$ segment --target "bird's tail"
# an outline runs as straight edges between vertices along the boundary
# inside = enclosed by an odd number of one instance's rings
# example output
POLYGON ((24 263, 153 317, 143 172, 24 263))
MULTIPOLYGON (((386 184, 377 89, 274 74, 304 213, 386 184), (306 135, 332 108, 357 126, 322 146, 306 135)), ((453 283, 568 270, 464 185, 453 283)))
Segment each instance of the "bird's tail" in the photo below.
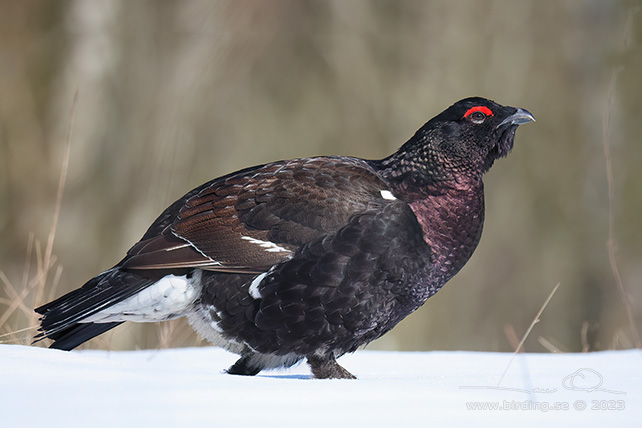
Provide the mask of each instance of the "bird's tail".
POLYGON ((122 321, 116 322, 82 322, 91 316, 137 293, 144 288, 155 282, 155 279, 143 277, 117 268, 112 268, 91 279, 81 287, 49 303, 35 309, 37 313, 41 314, 39 333, 34 339, 34 343, 47 338, 55 341, 49 347, 64 350, 70 350, 122 323, 122 321))

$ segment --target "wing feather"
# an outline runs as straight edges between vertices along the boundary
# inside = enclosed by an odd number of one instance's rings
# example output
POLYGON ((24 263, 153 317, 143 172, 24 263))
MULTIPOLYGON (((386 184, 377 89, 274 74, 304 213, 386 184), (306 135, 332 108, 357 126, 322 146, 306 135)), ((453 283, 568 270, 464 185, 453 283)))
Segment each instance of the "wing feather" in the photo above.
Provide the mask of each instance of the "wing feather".
POLYGON ((381 198, 381 190, 388 188, 366 161, 352 158, 322 157, 276 162, 247 169, 214 180, 185 195, 160 215, 141 240, 130 249, 120 266, 130 269, 199 268, 216 271, 257 273, 291 257, 299 246, 319 237, 338 230, 354 215, 374 207, 381 198))

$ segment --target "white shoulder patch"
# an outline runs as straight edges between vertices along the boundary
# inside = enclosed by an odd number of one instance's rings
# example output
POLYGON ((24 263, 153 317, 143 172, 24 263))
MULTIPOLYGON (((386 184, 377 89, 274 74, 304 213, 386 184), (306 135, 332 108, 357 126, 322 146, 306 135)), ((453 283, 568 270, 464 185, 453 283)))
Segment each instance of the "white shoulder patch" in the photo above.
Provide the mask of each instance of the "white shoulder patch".
POLYGON ((275 264, 267 271, 256 276, 252 281, 249 287, 248 292, 253 299, 259 299, 263 296, 261 296, 259 288, 261 284, 265 277, 273 272, 278 265, 275 264))
POLYGON ((397 199, 390 191, 386 190, 380 190, 381 197, 384 199, 389 200, 395 200, 397 199))
POLYGON ((251 297, 256 300, 261 298, 261 295, 259 290, 259 286, 264 278, 266 277, 269 272, 265 272, 255 277, 251 283, 248 291, 251 297))

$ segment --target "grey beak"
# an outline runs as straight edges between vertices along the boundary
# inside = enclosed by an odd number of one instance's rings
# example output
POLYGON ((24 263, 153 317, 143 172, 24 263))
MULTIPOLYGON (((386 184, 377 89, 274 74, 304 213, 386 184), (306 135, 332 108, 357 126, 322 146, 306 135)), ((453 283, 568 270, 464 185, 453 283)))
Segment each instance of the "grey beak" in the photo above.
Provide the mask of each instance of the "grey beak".
POLYGON ((527 123, 535 120, 534 116, 529 112, 525 109, 517 108, 516 112, 505 119, 496 127, 496 129, 506 125, 512 126, 513 125, 519 125, 527 123))

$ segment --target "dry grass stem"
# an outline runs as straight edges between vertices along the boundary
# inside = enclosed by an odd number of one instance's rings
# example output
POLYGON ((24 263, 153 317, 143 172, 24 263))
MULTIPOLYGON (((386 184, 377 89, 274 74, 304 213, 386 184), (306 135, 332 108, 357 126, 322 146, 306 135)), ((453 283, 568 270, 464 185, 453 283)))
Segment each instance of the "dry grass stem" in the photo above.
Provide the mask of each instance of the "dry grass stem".
POLYGON ((504 324, 504 332, 506 337, 510 344, 513 349, 513 350, 517 350, 519 344, 519 340, 515 331, 512 325, 508 324, 504 324))
POLYGON ((589 352, 590 348, 590 345, 588 339, 589 322, 585 320, 582 324, 581 332, 581 336, 582 352, 584 353, 589 352))
POLYGON ((71 143, 78 95, 77 90, 73 98, 67 135, 51 224, 44 252, 39 241, 35 239, 33 234, 29 234, 21 284, 19 288, 12 283, 4 272, 0 270, 0 280, 9 299, 1 299, 0 303, 7 306, 0 318, 0 329, 7 332, 0 337, 9 337, 9 339, 1 342, 29 343, 32 336, 31 331, 37 329, 37 315, 32 308, 43 302, 47 285, 50 281, 53 289, 59 283, 62 272, 62 266, 57 266, 52 281, 49 274, 52 268, 56 265, 57 259, 53 253, 53 249, 69 165, 71 143), (16 330, 7 323, 17 310, 26 317, 28 327, 16 330), (36 260, 35 275, 31 276, 33 256, 36 260), (17 335, 24 332, 31 332, 25 339, 17 335))
POLYGON ((610 148, 610 129, 611 115, 614 103, 617 77, 622 68, 621 67, 613 71, 609 85, 606 103, 603 114, 603 147, 606 166, 606 175, 608 187, 608 237, 606 245, 610 267, 621 299, 624 307, 633 339, 637 348, 642 349, 642 345, 635 321, 631 296, 626 292, 617 262, 616 255, 618 245, 615 237, 614 201, 615 197, 612 164, 612 158, 610 148))
POLYGON ((564 353, 560 349, 545 338, 543 336, 539 336, 538 338, 538 342, 551 353, 564 353))

